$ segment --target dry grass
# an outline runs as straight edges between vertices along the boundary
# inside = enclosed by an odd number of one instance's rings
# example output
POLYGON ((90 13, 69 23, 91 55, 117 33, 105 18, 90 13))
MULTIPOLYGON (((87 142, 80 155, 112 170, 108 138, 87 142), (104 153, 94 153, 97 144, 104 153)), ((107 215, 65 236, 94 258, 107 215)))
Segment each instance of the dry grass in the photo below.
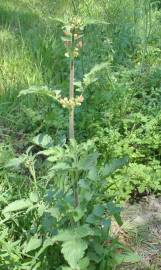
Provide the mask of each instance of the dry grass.
POLYGON ((133 265, 123 265, 122 268, 119 267, 120 270, 125 270, 123 269, 130 270, 157 270, 161 269, 161 198, 155 198, 154 196, 150 196, 143 199, 140 203, 132 205, 127 204, 123 212, 122 216, 124 223, 120 229, 116 225, 113 233, 118 236, 121 241, 127 245, 133 250, 141 257, 141 261, 137 264, 133 265))

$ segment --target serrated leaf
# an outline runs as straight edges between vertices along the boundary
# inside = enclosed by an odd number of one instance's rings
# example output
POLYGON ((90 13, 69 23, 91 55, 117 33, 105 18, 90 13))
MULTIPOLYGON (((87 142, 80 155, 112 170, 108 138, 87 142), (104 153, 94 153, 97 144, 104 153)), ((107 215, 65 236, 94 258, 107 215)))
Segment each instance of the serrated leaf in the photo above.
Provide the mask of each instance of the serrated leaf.
POLYGON ((71 229, 70 229, 59 231, 58 235, 57 235, 54 237, 55 241, 68 241, 72 239, 78 239, 83 238, 90 235, 93 235, 93 231, 89 226, 87 223, 86 225, 82 225, 82 226, 71 229))
POLYGON ((55 227, 57 223, 57 219, 50 214, 49 212, 45 212, 42 218, 42 221, 41 222, 43 230, 47 233, 55 233, 55 227))
POLYGON ((46 237, 45 241, 43 243, 42 247, 39 249, 34 258, 35 260, 44 252, 46 248, 53 245, 54 243, 53 239, 51 238, 53 237, 46 237))
POLYGON ((24 157, 20 157, 18 158, 14 158, 9 160, 5 165, 6 168, 12 168, 10 167, 17 168, 24 162, 24 157))
POLYGON ((62 245, 62 249, 61 251, 63 254, 65 259, 68 263, 73 269, 77 268, 80 261, 83 257, 86 249, 87 249, 88 245, 87 245, 86 241, 85 241, 81 239, 75 239, 73 240, 64 242, 62 245))
POLYGON ((11 212, 18 211, 28 208, 32 206, 32 202, 28 199, 20 199, 22 200, 17 200, 11 203, 3 209, 2 213, 5 214, 11 212))
POLYGON ((32 94, 35 94, 39 96, 47 96, 55 100, 57 100, 58 97, 60 97, 60 92, 62 91, 58 90, 52 90, 46 86, 31 86, 30 88, 26 89, 20 91, 18 97, 24 96, 32 94))
POLYGON ((99 153, 97 152, 90 154, 83 158, 79 161, 79 168, 83 170, 89 170, 91 169, 96 165, 98 157, 99 157, 99 153))
POLYGON ((121 213, 121 208, 116 206, 113 202, 109 202, 107 205, 107 208, 111 215, 113 215, 117 223, 118 223, 121 227, 123 223, 121 218, 120 211, 121 213))
POLYGON ((45 93, 43 92, 48 90, 48 88, 44 86, 45 87, 40 86, 42 87, 34 86, 32 86, 27 89, 21 90, 19 93, 18 97, 25 95, 32 94, 38 94, 45 93))
POLYGON ((99 257, 101 256, 96 253, 97 252, 92 251, 89 251, 88 254, 87 254, 90 260, 96 263, 99 263, 101 261, 102 257, 99 257))
POLYGON ((95 224, 97 221, 97 217, 95 215, 91 214, 87 216, 86 222, 90 224, 95 224))
POLYGON ((103 216, 105 209, 105 207, 101 205, 97 205, 94 207, 93 214, 98 217, 99 217, 103 216))
POLYGON ((88 267, 90 263, 90 261, 88 257, 84 257, 86 258, 81 259, 78 265, 80 269, 81 270, 86 270, 88 267))
POLYGON ((37 135, 37 136, 33 138, 33 143, 40 146, 44 148, 48 148, 52 146, 53 145, 53 141, 51 137, 52 136, 50 136, 47 134, 41 134, 37 135))
POLYGON ((25 253, 27 253, 34 250, 38 248, 42 245, 42 239, 40 238, 37 237, 39 236, 35 236, 31 237, 31 238, 27 244, 24 250, 25 253))
POLYGON ((127 156, 119 159, 114 160, 110 163, 105 165, 104 169, 102 171, 102 175, 103 177, 107 177, 109 176, 118 169, 119 169, 128 163, 128 158, 127 156))
POLYGON ((96 181, 98 178, 98 172, 96 167, 94 166, 91 168, 90 169, 88 174, 88 178, 91 180, 92 180, 96 181))

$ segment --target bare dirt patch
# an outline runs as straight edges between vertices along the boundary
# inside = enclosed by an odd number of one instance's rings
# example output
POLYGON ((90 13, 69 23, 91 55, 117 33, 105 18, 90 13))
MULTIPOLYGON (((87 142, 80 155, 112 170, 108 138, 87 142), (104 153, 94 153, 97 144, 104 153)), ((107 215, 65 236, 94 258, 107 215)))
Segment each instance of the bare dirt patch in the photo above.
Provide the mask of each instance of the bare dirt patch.
POLYGON ((144 269, 151 270, 161 270, 161 197, 156 198, 155 196, 147 196, 138 203, 131 205, 127 203, 124 208, 122 214, 123 224, 122 228, 115 226, 113 233, 119 237, 120 241, 124 242, 127 245, 133 250, 141 257, 141 261, 136 265, 126 265, 118 269, 140 270, 144 269))

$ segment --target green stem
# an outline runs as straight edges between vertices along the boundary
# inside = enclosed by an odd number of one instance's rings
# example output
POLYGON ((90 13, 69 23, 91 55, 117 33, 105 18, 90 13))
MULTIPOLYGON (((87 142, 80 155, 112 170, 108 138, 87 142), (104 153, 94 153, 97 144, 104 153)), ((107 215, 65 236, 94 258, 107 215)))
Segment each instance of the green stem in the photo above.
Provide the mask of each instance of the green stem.
POLYGON ((34 184, 37 191, 37 182, 35 170, 34 166, 31 166, 29 169, 31 175, 34 181, 34 184))
MULTIPOLYGON (((72 57, 70 61, 70 84, 69 95, 70 99, 73 99, 74 97, 74 57, 72 57)), ((71 140, 75 138, 74 125, 74 108, 70 110, 69 117, 69 140, 71 140)), ((72 35, 72 49, 74 45, 74 32, 72 35)))
MULTIPOLYGON (((74 108, 70 110, 69 117, 69 140, 73 139, 75 138, 74 129, 74 108)), ((71 60, 70 67, 70 99, 74 98, 74 60, 71 60)))
POLYGON ((74 207, 76 208, 79 204, 78 190, 78 184, 79 183, 75 182, 74 187, 74 207))

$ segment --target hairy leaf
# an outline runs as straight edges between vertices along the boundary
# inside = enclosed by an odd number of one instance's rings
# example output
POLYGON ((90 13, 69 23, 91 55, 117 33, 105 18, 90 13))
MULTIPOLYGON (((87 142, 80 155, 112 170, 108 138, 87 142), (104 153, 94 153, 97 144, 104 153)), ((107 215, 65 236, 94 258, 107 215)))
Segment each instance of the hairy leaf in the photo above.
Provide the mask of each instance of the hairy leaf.
POLYGON ((91 169, 96 165, 98 157, 99 157, 99 153, 97 152, 90 154, 80 160, 79 164, 79 168, 83 170, 89 170, 91 169))
POLYGON ((33 138, 33 143, 40 146, 44 148, 48 148, 52 146, 53 145, 53 141, 51 137, 52 136, 50 136, 47 134, 41 134, 37 135, 37 136, 33 138))
POLYGON ((31 238, 27 244, 24 250, 24 252, 28 253, 29 252, 38 248, 42 245, 42 239, 40 238, 37 237, 39 236, 35 236, 31 237, 31 238))
POLYGON ((121 212, 121 208, 116 206, 113 202, 108 202, 107 207, 107 208, 111 215, 113 215, 117 223, 121 226, 122 225, 122 221, 120 213, 121 212))
POLYGON ((124 157, 119 159, 113 160, 110 164, 106 164, 102 172, 102 176, 104 177, 108 177, 109 176, 118 169, 119 169, 128 163, 128 157, 126 156, 124 157))
POLYGON ((25 156, 21 156, 18 158, 14 158, 9 160, 5 165, 6 168, 12 168, 10 167, 17 168, 23 163, 25 158, 23 157, 25 156))
POLYGON ((63 254, 65 259, 71 267, 75 269, 76 268, 78 267, 78 264, 83 257, 86 249, 87 249, 88 245, 87 245, 86 241, 85 241, 81 239, 72 239, 74 240, 64 242, 62 245, 62 250, 61 250, 63 254))
POLYGON ((93 235, 93 231, 92 230, 89 226, 89 225, 86 224, 76 228, 70 229, 59 231, 58 235, 53 238, 57 241, 68 241, 72 239, 78 239, 83 238, 90 235, 93 235))
POLYGON ((3 215, 4 214, 11 212, 18 211, 28 208, 32 206, 32 202, 28 199, 19 199, 21 200, 17 200, 11 203, 3 209, 2 213, 3 211, 3 215))
POLYGON ((78 265, 79 265, 80 270, 84 270, 88 269, 88 267, 90 263, 89 259, 90 258, 86 257, 82 259, 81 259, 78 265))
POLYGON ((46 86, 31 86, 30 88, 23 90, 21 90, 18 96, 18 97, 25 96, 30 94, 34 94, 42 96, 48 96, 54 99, 56 99, 60 96, 60 92, 62 91, 58 90, 54 90, 54 91, 50 89, 46 86))

